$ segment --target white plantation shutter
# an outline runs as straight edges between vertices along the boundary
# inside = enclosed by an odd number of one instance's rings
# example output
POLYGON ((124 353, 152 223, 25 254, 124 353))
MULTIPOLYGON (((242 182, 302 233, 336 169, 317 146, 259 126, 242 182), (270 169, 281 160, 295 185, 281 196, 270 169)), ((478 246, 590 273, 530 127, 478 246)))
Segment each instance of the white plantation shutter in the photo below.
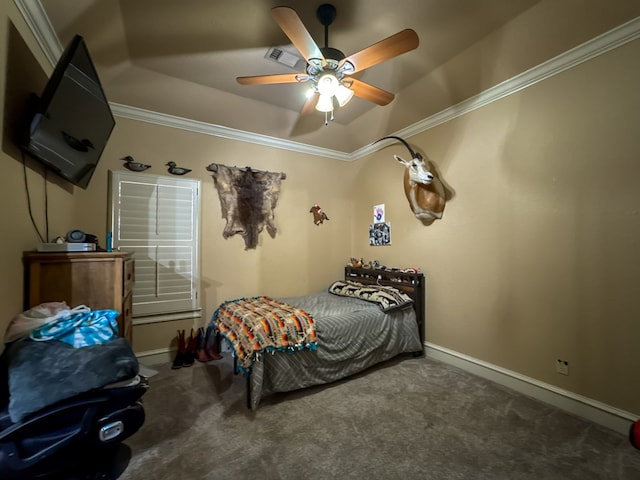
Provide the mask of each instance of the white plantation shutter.
POLYGON ((133 314, 135 318, 199 311, 198 289, 199 285, 199 220, 200 212, 199 181, 183 178, 150 175, 146 173, 110 172, 110 226, 113 238, 113 248, 134 253, 135 265, 135 280, 133 292, 133 314))

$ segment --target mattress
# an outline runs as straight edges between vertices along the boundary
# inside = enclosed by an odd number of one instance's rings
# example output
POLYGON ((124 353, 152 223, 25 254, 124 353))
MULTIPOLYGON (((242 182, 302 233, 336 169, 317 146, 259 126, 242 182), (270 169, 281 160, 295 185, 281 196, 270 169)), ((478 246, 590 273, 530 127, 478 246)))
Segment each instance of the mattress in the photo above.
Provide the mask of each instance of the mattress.
POLYGON ((315 322, 317 334, 317 349, 296 351, 292 353, 284 352, 267 353, 259 355, 252 367, 249 379, 250 390, 249 405, 255 411, 261 399, 275 392, 286 392, 328 383, 347 377, 403 353, 423 352, 414 309, 410 307, 384 314, 377 304, 354 298, 336 296, 325 291, 307 296, 277 298, 282 302, 301 308, 312 316, 315 322))

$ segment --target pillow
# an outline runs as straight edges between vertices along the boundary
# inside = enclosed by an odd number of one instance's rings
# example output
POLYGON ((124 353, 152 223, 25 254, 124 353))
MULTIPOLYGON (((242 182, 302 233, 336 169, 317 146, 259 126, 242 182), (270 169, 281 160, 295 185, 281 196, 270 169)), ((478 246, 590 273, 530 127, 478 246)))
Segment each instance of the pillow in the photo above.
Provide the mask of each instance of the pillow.
POLYGON ((339 296, 352 297, 378 304, 382 311, 388 312, 408 307, 412 305, 413 301, 411 297, 405 293, 393 287, 377 285, 365 285, 357 282, 349 281, 334 281, 327 290, 331 293, 339 296))

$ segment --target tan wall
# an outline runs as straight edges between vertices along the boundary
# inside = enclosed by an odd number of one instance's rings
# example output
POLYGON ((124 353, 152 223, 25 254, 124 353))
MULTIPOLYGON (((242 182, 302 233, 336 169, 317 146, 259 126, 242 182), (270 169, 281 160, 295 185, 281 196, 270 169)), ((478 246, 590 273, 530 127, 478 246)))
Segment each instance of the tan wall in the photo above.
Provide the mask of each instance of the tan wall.
MULTIPOLYGON (((97 234, 103 246, 107 227, 107 187, 109 170, 123 170, 121 157, 128 155, 153 166, 147 172, 166 175, 166 162, 174 160, 181 166, 193 169, 188 178, 201 179, 201 301, 204 317, 193 322, 193 326, 206 325, 216 307, 223 301, 237 297, 262 294, 276 296, 303 294, 323 288, 332 280, 340 277, 349 252, 351 197, 349 163, 331 160, 124 119, 117 119, 117 125, 87 190, 73 188, 71 192, 49 185, 49 222, 52 236, 63 235, 73 227, 97 234), (263 230, 257 249, 246 250, 241 236, 222 239, 222 232, 225 223, 212 177, 205 167, 213 162, 286 173, 276 211, 277 234, 273 239, 263 230), (316 202, 329 214, 330 220, 319 226, 314 225, 310 207, 316 202)), ((177 328, 191 328, 191 320, 133 327, 134 350, 141 352, 167 348, 174 338, 177 328)), ((22 245, 3 253, 18 279, 23 275, 19 261, 21 251, 34 248, 38 241, 30 231, 28 214, 24 210, 20 216, 8 211, 6 222, 19 225, 25 234, 22 245)), ((25 199, 20 163, 14 161, 13 178, 10 182, 11 197, 25 199)), ((8 305, 10 316, 21 310, 21 293, 16 288, 8 305)), ((28 171, 28 177, 34 177, 32 193, 42 194, 43 182, 34 172, 28 171)), ((36 211, 43 212, 42 202, 36 202, 36 211)))
MULTIPOLYGON (((201 301, 205 311, 199 325, 206 324, 217 306, 223 301, 242 296, 263 295, 280 296, 302 294, 322 289, 332 280, 339 278, 349 253, 351 200, 350 179, 353 170, 347 162, 339 161, 152 125, 119 118, 116 131, 100 166, 104 176, 107 169, 122 169, 121 157, 128 154, 139 160, 154 165, 148 172, 161 173, 166 171, 163 165, 170 160, 193 170, 188 178, 198 178, 202 181, 201 282, 201 301), (275 214, 278 231, 274 239, 264 229, 257 249, 245 250, 243 239, 239 235, 223 240, 222 233, 225 224, 211 173, 205 169, 210 162, 286 173, 275 214), (330 220, 319 227, 315 225, 309 209, 316 202, 329 214, 330 220)), ((174 338, 176 328, 188 328, 188 322, 169 323, 156 326, 134 327, 134 348, 139 352, 167 347, 167 338, 174 338)), ((97 183, 104 184, 107 180, 96 177, 97 183)), ((101 219, 107 214, 103 207, 101 219)), ((83 217, 88 221, 91 211, 83 217)))
POLYGON ((636 41, 557 76, 410 139, 411 143, 437 165, 439 173, 455 194, 446 207, 443 219, 425 227, 412 215, 400 184, 404 168, 393 160, 392 153, 404 155, 407 151, 401 145, 389 147, 357 163, 360 193, 354 206, 353 254, 394 266, 420 266, 428 277, 426 340, 640 415, 640 374, 637 347, 640 331, 637 277, 640 266, 640 139, 637 120, 640 107, 640 41, 636 41), (385 203, 392 228, 392 247, 369 247, 367 233, 373 204, 385 203), (571 362, 569 377, 554 372, 557 357, 571 362))
MULTIPOLYGON (((426 228, 413 218, 401 189, 402 167, 392 160, 391 153, 404 153, 400 147, 390 147, 352 164, 120 119, 91 184, 86 191, 50 180, 47 187, 51 238, 77 227, 96 234, 105 242, 107 170, 123 168, 119 158, 128 154, 153 165, 156 174, 169 159, 194 170, 191 178, 202 179, 202 264, 203 324, 222 300, 252 294, 293 295, 319 290, 340 274, 349 256, 360 256, 394 266, 419 266, 428 276, 426 340, 640 415, 640 386, 636 350, 640 329, 635 276, 639 264, 640 142, 637 125, 640 43, 635 42, 409 140, 433 161, 454 195, 447 205, 443 219, 426 228), (223 239, 219 203, 206 165, 214 161, 287 173, 275 218, 280 232, 273 240, 264 231, 256 251, 245 251, 241 238, 223 239), (386 203, 394 243, 387 247, 368 247, 368 232, 373 204, 386 203), (319 227, 313 225, 308 208, 318 202, 332 219, 319 227), (570 376, 556 375, 553 362, 559 357, 570 361, 570 376)), ((32 249, 39 242, 29 220, 20 155, 6 138, 12 116, 3 120, 0 187, 2 233, 0 255, 0 332, 22 307, 22 251, 32 249)), ((177 328, 189 328, 191 320, 135 327, 135 351, 167 348, 177 328)), ((36 165, 26 168, 34 215, 41 230, 44 225, 44 183, 36 165)), ((11 2, 2 2, 0 18, 12 20, 31 53, 39 51, 11 2)), ((17 102, 15 93, 4 95, 7 83, 21 84, 0 76, 0 94, 6 109, 17 102)), ((0 64, 7 70, 8 39, 0 42, 0 64)), ((28 66, 47 65, 40 53, 24 59, 28 66)), ((10 38, 11 22, 0 22, 0 39, 10 38)), ((41 80, 51 71, 35 68, 33 74, 41 80)))

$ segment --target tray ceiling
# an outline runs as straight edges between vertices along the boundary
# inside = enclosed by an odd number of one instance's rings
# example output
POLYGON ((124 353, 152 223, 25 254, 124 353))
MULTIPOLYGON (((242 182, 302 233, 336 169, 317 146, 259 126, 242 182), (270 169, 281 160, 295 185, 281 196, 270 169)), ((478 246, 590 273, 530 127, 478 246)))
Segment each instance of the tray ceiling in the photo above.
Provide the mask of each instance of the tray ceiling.
MULTIPOLYGON (((640 3, 623 1, 489 0, 334 0, 338 15, 329 29, 329 45, 349 55, 408 27, 416 31, 421 41, 417 49, 356 74, 359 79, 396 94, 396 98, 384 108, 358 98, 336 111, 334 121, 324 124, 324 113, 300 114, 306 88, 304 84, 244 86, 234 81, 237 76, 298 72, 304 65, 303 59, 293 68, 268 59, 268 52, 275 47, 293 56, 300 56, 272 18, 269 10, 282 2, 251 0, 218 1, 198 0, 83 0, 41 0, 38 4, 59 43, 58 51, 76 34, 84 36, 110 102, 241 132, 342 152, 352 152, 383 136, 395 133, 502 82, 640 15, 640 3)), ((286 5, 294 8, 318 45, 324 47, 324 30, 314 14, 321 1, 289 0, 286 5)))

